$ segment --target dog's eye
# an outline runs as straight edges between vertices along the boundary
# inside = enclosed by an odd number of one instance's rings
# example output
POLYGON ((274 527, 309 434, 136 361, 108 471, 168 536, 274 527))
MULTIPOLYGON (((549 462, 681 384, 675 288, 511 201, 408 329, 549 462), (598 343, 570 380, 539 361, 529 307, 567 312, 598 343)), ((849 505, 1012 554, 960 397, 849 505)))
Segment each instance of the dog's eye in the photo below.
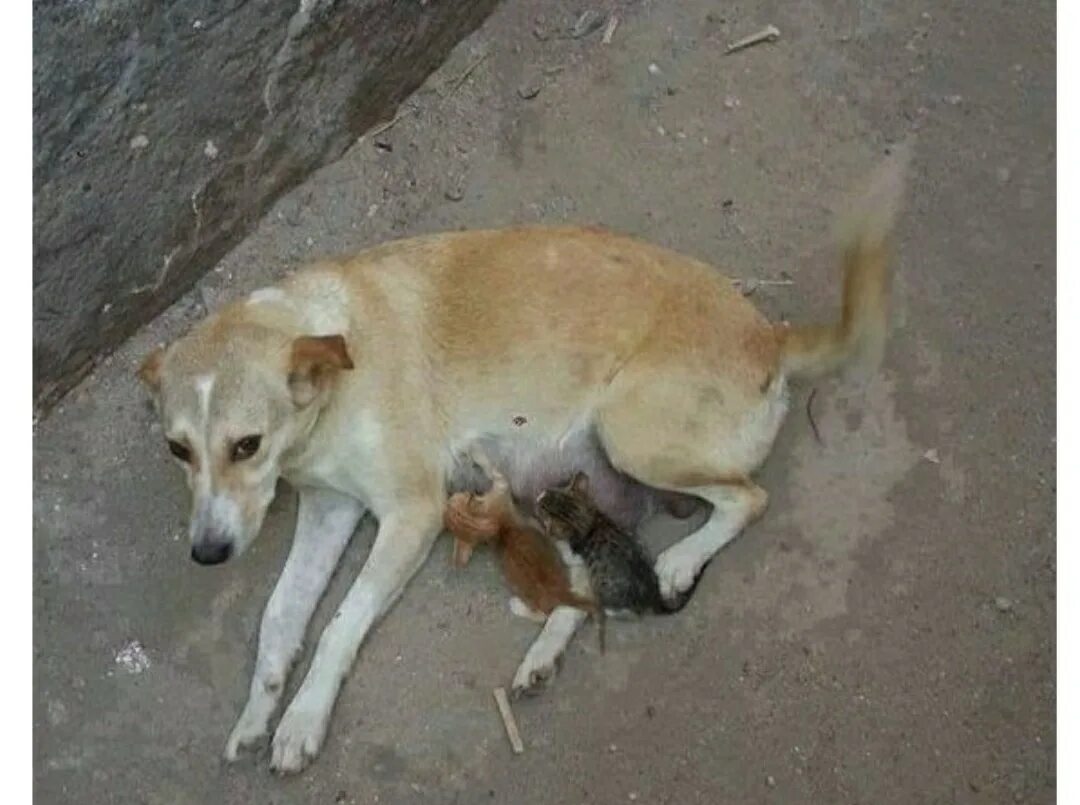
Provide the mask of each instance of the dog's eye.
POLYGON ((190 462, 191 458, 191 452, 189 448, 183 444, 175 440, 168 440, 168 447, 173 456, 185 463, 190 462))
POLYGON ((248 459, 257 453, 261 444, 261 435, 251 435, 238 440, 235 444, 232 451, 232 460, 236 462, 248 459))

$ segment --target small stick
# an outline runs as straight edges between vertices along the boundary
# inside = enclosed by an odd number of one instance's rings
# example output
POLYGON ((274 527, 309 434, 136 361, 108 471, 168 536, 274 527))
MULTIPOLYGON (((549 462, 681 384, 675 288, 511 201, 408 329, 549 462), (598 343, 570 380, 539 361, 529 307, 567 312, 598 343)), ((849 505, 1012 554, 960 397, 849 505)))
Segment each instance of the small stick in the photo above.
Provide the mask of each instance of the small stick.
POLYGON ((491 55, 491 50, 485 52, 475 60, 456 78, 447 82, 446 88, 442 94, 443 99, 449 98, 482 63, 491 55))
POLYGON ((816 440, 820 446, 824 444, 819 432, 819 430, 813 415, 812 406, 817 393, 817 389, 815 386, 811 391, 806 404, 806 413, 816 440))
POLYGON ((508 738, 514 754, 520 754, 525 750, 505 689, 500 687, 493 690, 495 700, 508 738))
POLYGON ((395 125, 403 118, 415 112, 415 107, 407 107, 402 111, 398 112, 392 119, 378 126, 362 135, 360 139, 364 139, 370 136, 373 138, 386 131, 395 125))
POLYGON ((737 278, 732 280, 733 284, 739 285, 768 286, 790 286, 794 284, 794 280, 776 280, 748 278, 737 278))
POLYGON ((608 20, 601 40, 602 44, 607 45, 611 44, 615 31, 619 23, 619 19, 615 14, 611 14, 608 20))
POLYGON ((744 297, 748 297, 752 295, 757 291, 759 287, 767 285, 778 286, 787 286, 795 284, 792 280, 766 280, 749 278, 747 279, 735 279, 731 280, 732 284, 737 288, 739 288, 744 297))
POLYGON ((760 31, 737 41, 728 46, 726 53, 729 54, 766 42, 774 42, 780 38, 780 32, 774 25, 769 25, 760 31))

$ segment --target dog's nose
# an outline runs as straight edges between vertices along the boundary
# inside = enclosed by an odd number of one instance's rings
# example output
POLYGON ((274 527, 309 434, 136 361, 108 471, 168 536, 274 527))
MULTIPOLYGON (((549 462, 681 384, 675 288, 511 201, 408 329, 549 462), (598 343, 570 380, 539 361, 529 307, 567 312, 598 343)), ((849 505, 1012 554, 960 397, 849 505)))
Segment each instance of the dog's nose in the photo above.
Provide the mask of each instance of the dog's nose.
POLYGON ((191 553, 191 558, 196 562, 202 565, 215 565, 225 562, 232 555, 233 547, 231 542, 219 541, 203 541, 192 546, 191 553))

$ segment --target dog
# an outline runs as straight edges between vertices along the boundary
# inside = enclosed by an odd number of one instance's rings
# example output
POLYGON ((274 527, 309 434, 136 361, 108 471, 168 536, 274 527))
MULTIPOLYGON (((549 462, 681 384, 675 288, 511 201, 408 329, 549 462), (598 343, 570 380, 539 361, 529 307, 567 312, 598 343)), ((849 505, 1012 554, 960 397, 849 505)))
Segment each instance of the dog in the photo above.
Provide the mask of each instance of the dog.
MULTIPOLYGON (((351 257, 319 262, 218 311, 175 342, 149 354, 138 372, 156 400, 169 449, 186 475, 192 498, 190 533, 192 560, 211 566, 242 554, 258 534, 279 478, 299 490, 295 541, 262 618, 249 699, 224 748, 228 760, 265 738, 313 612, 360 518, 369 510, 378 521, 377 536, 364 566, 318 642, 309 670, 272 735, 271 768, 281 773, 297 773, 318 755, 337 695, 365 637, 424 562, 442 528, 444 505, 461 472, 457 458, 478 442, 505 471, 515 491, 552 485, 602 458, 623 476, 653 491, 694 496, 712 507, 702 528, 662 552, 655 563, 662 593, 671 598, 690 588, 705 564, 766 506, 767 494, 750 479, 769 452, 788 408, 787 382, 879 360, 887 332, 887 286, 890 237, 902 192, 903 160, 898 153, 882 167, 842 232, 843 304, 839 321, 818 327, 772 324, 712 266, 636 239, 597 228, 533 226, 427 235, 381 245, 351 257)), ((553 612, 513 678, 515 691, 530 688, 554 674, 555 662, 587 614, 566 606, 553 612)))

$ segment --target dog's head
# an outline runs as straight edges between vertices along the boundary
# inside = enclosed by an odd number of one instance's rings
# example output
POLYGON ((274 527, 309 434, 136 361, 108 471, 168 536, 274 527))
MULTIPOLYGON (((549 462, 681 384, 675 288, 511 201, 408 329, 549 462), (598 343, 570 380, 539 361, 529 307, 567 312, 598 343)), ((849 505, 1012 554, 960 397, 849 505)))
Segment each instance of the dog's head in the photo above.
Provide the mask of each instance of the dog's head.
POLYGON ((216 565, 243 551, 257 535, 275 491, 283 460, 310 432, 340 371, 354 367, 342 335, 288 337, 272 328, 249 323, 228 323, 212 319, 171 346, 157 349, 146 358, 138 373, 155 396, 168 448, 185 473, 193 504, 190 522, 191 556, 199 564, 216 565))

